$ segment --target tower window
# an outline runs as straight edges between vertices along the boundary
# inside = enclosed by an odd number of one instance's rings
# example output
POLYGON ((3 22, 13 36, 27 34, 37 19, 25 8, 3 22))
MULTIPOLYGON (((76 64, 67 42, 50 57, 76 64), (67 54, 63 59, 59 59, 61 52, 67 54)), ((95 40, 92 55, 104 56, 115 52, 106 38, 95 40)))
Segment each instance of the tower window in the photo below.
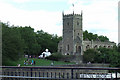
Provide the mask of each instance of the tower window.
POLYGON ((66 51, 69 51, 69 45, 66 45, 66 51))
POLYGON ((79 25, 79 22, 77 22, 77 25, 79 25))
POLYGON ((69 50, 69 44, 68 46, 68 52, 69 50))
POLYGON ((69 25, 69 22, 66 24, 69 25))
POLYGON ((79 36, 79 33, 78 34, 79 36))

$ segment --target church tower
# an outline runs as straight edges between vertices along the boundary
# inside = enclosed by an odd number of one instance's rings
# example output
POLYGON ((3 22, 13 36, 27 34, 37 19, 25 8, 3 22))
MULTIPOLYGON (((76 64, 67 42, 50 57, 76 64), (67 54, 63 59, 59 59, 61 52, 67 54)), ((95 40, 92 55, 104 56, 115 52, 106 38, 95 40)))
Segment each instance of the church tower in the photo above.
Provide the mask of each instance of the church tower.
POLYGON ((62 13, 63 19, 63 38, 58 44, 58 52, 62 53, 64 55, 72 55, 72 58, 66 60, 75 62, 80 63, 84 62, 83 61, 83 51, 86 51, 88 49, 92 49, 90 48, 94 49, 102 47, 108 48, 112 48, 115 44, 116 45, 115 43, 111 42, 102 42, 97 40, 95 41, 91 40, 93 41, 85 40, 83 42, 83 33, 82 18, 82 11, 81 14, 74 14, 74 10, 72 14, 66 14, 62 13))
POLYGON ((74 14, 74 11, 73 14, 63 14, 65 13, 62 14, 63 18, 63 35, 62 46, 61 44, 62 50, 61 51, 63 52, 60 52, 64 55, 82 55, 83 54, 82 47, 83 49, 82 45, 83 46, 82 44, 83 40, 83 36, 82 23, 82 11, 81 14, 74 14))

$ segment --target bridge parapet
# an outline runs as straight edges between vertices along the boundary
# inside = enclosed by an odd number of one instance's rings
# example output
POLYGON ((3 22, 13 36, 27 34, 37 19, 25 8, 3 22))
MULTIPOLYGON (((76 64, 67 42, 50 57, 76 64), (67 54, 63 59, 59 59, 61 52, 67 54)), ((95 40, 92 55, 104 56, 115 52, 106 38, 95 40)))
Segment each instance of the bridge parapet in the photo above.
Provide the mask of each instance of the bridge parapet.
POLYGON ((114 79, 112 78, 116 79, 120 78, 119 74, 120 70, 120 68, 116 68, 102 67, 67 67, 55 66, 51 66, 35 67, 24 67, 8 66, 2 66, 2 75, 0 77, 4 78, 1 80, 14 79, 18 79, 18 78, 22 80, 24 78, 31 79, 35 78, 33 79, 97 79, 95 78, 100 79, 114 79))

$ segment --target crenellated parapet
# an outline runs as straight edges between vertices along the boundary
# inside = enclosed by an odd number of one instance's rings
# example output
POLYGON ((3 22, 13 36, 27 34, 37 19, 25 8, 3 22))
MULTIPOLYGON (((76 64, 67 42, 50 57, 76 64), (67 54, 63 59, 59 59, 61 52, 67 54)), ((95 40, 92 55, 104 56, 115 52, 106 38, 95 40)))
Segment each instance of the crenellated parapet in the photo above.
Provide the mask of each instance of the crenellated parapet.
POLYGON ((67 17, 74 16, 81 16, 82 18, 82 14, 83 14, 81 10, 81 14, 74 14, 74 12, 70 14, 64 14, 64 12, 62 12, 63 17, 67 17))
POLYGON ((66 17, 71 16, 81 16, 81 14, 63 14, 64 18, 66 15, 66 17))

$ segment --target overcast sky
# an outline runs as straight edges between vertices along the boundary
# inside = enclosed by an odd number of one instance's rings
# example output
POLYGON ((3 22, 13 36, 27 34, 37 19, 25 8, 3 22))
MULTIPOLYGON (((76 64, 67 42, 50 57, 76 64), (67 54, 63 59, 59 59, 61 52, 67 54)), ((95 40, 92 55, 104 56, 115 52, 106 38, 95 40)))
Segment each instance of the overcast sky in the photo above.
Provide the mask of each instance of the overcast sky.
POLYGON ((62 28, 63 30, 62 23, 62 12, 63 10, 65 14, 71 14, 73 10, 73 8, 72 4, 74 4, 74 11, 76 14, 80 14, 82 9, 83 13, 83 30, 88 30, 88 32, 91 32, 95 34, 107 36, 110 40, 115 42, 118 43, 118 1, 120 0, 0 0, 0 19, 2 22, 6 22, 9 21, 11 25, 28 26, 30 26, 35 29, 35 31, 39 30, 43 29, 42 30, 51 34, 57 34, 58 36, 62 36, 62 28))

